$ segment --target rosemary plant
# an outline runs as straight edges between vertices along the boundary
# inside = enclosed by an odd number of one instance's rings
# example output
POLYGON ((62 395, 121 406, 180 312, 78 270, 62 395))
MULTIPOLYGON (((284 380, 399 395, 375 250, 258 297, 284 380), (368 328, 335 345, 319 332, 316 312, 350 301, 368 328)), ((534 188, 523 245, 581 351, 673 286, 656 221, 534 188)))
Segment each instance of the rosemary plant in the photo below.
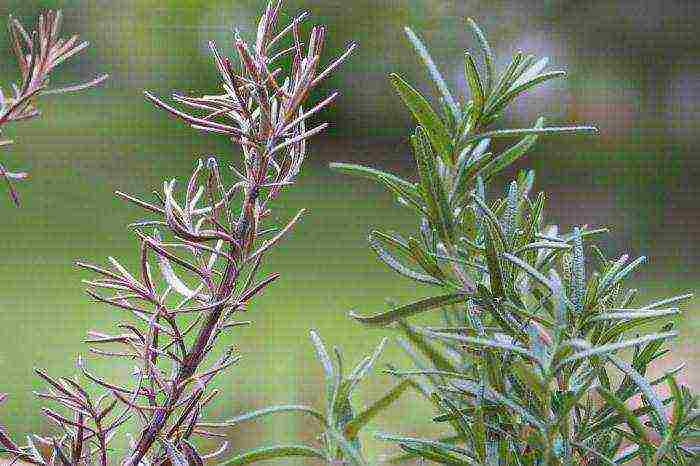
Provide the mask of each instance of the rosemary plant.
POLYGON ((191 109, 191 113, 176 108, 147 92, 147 99, 197 129, 224 135, 242 149, 242 163, 230 167, 235 179, 231 184, 224 181, 216 158, 198 162, 183 189, 178 191, 175 180, 166 182, 153 203, 117 191, 117 195, 155 217, 132 224, 141 255, 139 271, 131 272, 112 256, 105 267, 80 261, 77 265, 96 274, 96 278, 86 280, 88 294, 96 301, 108 305, 123 316, 115 334, 90 330, 88 340, 92 355, 138 361, 131 381, 108 380, 95 373, 81 357, 78 366, 84 378, 54 377, 41 370, 35 371, 49 386, 39 396, 59 406, 42 410, 45 417, 61 429, 61 436, 49 438, 30 436, 27 447, 20 447, 0 429, 0 441, 8 454, 37 465, 110 465, 110 441, 127 420, 137 420, 141 425, 124 460, 124 465, 196 465, 220 456, 226 449, 225 441, 217 451, 200 453, 191 438, 198 436, 217 436, 205 430, 201 417, 216 391, 207 389, 209 382, 240 359, 232 347, 215 356, 220 337, 247 323, 238 316, 252 306, 254 299, 280 276, 276 272, 260 278, 260 266, 267 255, 299 221, 303 210, 282 227, 270 221, 275 198, 295 181, 306 155, 307 140, 327 127, 326 123, 307 129, 306 122, 336 99, 337 92, 316 103, 307 103, 313 89, 348 57, 355 45, 325 67, 320 66, 326 28, 315 25, 304 43, 299 28, 306 14, 296 16, 288 26, 277 27, 282 0, 273 0, 267 5, 258 25, 255 43, 249 44, 236 35, 234 43, 239 65, 221 55, 213 42, 209 44, 222 81, 223 92, 219 95, 191 96, 173 95, 175 101, 191 109), (289 70, 276 64, 285 56, 292 56, 289 70), (101 393, 96 399, 82 384, 86 382, 101 393))
MULTIPOLYGON (((12 93, 6 96, 0 87, 0 135, 4 125, 39 117, 41 113, 35 104, 39 96, 75 92, 99 85, 107 79, 108 75, 101 75, 88 82, 52 89, 48 87, 51 74, 55 68, 87 48, 90 44, 85 41, 81 42, 78 35, 74 35, 68 39, 59 38, 62 16, 60 11, 50 11, 40 16, 35 30, 29 33, 17 19, 10 17, 8 24, 10 47, 18 63, 20 74, 19 82, 11 85, 12 93)), ((15 205, 19 205, 19 197, 13 185, 13 180, 21 180, 29 177, 26 172, 9 172, 0 162, 0 176, 6 180, 10 196, 15 205)), ((11 145, 14 141, 7 139, 0 139, 0 147, 11 145)))
POLYGON ((397 74, 390 80, 418 124, 411 140, 418 173, 416 183, 377 169, 342 163, 331 164, 334 169, 377 181, 418 218, 419 230, 411 237, 374 229, 368 242, 381 261, 404 278, 434 287, 436 295, 374 315, 351 313, 352 318, 367 326, 392 326, 401 333, 397 341, 416 366, 406 370, 391 368, 389 372, 413 386, 437 411, 432 421, 445 426, 445 436, 437 439, 378 433, 378 438, 397 444, 405 453, 391 462, 416 458, 449 465, 584 465, 626 464, 637 460, 646 465, 698 464, 697 443, 700 425, 697 397, 675 380, 681 367, 653 380, 646 375, 651 364, 668 353, 667 344, 676 334, 671 320, 690 293, 641 305, 636 303, 637 290, 628 290, 624 284, 645 258, 607 258, 594 242, 608 230, 583 226, 566 233, 544 223, 545 194, 533 194, 534 172, 525 170, 507 185, 505 197, 489 201, 486 188, 496 175, 528 152, 540 135, 595 134, 593 126, 547 127, 541 117, 530 129, 491 129, 514 98, 551 79, 564 77, 564 71, 544 72, 548 60, 517 53, 504 71, 497 75, 493 54, 482 30, 469 20, 481 53, 483 70, 470 52, 465 55, 465 73, 472 98, 463 106, 456 101, 419 37, 407 27, 406 32, 441 95, 441 113, 397 74), (442 310, 441 322, 424 326, 409 322, 417 314, 442 310), (493 140, 521 138, 501 152, 492 147, 493 140), (663 398, 656 388, 667 383, 671 395, 663 398), (628 401, 639 396, 642 404, 635 408, 628 401), (662 325, 657 333, 645 332, 654 325, 662 325))

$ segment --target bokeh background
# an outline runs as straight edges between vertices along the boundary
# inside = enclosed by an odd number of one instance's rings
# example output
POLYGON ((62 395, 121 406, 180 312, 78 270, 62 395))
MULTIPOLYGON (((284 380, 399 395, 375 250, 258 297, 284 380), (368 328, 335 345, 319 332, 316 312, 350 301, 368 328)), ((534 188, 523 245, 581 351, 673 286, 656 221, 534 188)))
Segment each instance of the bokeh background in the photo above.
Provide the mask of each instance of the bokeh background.
MULTIPOLYGON (((508 125, 528 125, 540 114, 548 115, 550 123, 597 123, 601 137, 542 141, 520 165, 537 169, 537 188, 548 192, 550 219, 566 229, 574 224, 609 225, 613 233, 603 243, 608 251, 650 256, 649 264, 634 278, 645 296, 664 296, 698 288, 700 245, 695 239, 700 229, 700 161, 696 154, 700 136, 700 3, 690 0, 288 0, 287 13, 311 9, 313 22, 329 25, 328 57, 353 39, 361 43, 357 54, 325 87, 341 89, 342 99, 322 117, 334 123, 330 132, 314 141, 301 182, 283 198, 280 217, 306 206, 311 213, 271 259, 269 268, 282 272, 283 278, 253 309, 254 327, 238 331, 233 337, 245 359, 217 383, 222 392, 210 415, 218 419, 275 402, 319 403, 321 375, 308 340, 308 328, 318 328, 328 343, 342 346, 348 360, 356 359, 377 344, 384 332, 363 332, 346 318, 348 308, 372 311, 383 307, 386 297, 404 301, 423 294, 378 264, 364 242, 371 226, 413 229, 412 219, 402 213, 385 193, 363 181, 336 176, 327 169, 328 161, 357 161, 405 173, 413 169, 406 138, 412 123, 385 77, 396 70, 429 94, 432 89, 402 30, 407 23, 419 31, 445 75, 462 97, 466 91, 462 70, 462 51, 475 45, 463 19, 472 15, 485 28, 503 67, 517 49, 551 57, 551 65, 569 70, 569 80, 551 83, 521 99, 506 116, 508 125)), ((112 75, 105 87, 80 94, 43 100, 44 118, 7 129, 16 144, 2 154, 3 163, 13 169, 28 169, 33 178, 19 186, 25 206, 20 210, 0 201, 0 388, 11 395, 0 414, 3 424, 18 434, 46 429, 31 391, 40 387, 30 370, 37 365, 60 375, 73 373, 76 355, 87 350, 81 341, 89 328, 109 329, 116 316, 83 296, 80 280, 86 277, 70 264, 78 257, 100 262, 110 254, 135 263, 137 251, 126 225, 142 213, 114 198, 114 189, 140 194, 159 187, 164 179, 187 177, 195 158, 212 154, 235 161, 239 153, 222 138, 202 135, 165 116, 142 99, 143 89, 166 95, 169 91, 214 90, 218 79, 205 45, 210 38, 230 53, 233 27, 250 39, 263 0, 99 0, 69 1, 4 0, 0 6, 0 19, 11 13, 30 24, 42 8, 63 8, 66 31, 77 31, 94 45, 59 74, 59 82, 91 77, 101 71, 112 75)), ((310 425, 282 418, 255 423, 231 433, 234 451, 266 441, 315 437, 310 425)), ((687 363, 686 382, 700 389, 699 301, 693 301, 681 321, 682 334, 667 365, 687 363)), ((396 407, 397 419, 374 423, 372 429, 411 432, 419 428, 413 421, 426 411, 408 400, 396 407)), ((8 53, 0 53, 0 83, 16 80, 15 66, 8 53)), ((390 379, 380 373, 357 400, 369 401, 390 379)), ((125 373, 130 368, 89 360, 100 372, 125 373)), ((385 445, 370 443, 372 451, 384 451, 385 445)), ((6 32, 1 32, 0 48, 7 45, 6 32)), ((384 362, 398 354, 390 347, 384 362)))

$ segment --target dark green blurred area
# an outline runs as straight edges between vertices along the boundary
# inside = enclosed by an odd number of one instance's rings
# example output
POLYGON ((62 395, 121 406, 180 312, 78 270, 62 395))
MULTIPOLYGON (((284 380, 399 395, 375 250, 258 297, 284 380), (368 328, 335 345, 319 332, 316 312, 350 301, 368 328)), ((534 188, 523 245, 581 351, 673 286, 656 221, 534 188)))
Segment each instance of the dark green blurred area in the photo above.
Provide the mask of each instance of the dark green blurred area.
MULTIPOLYGON (((359 161, 405 173, 413 169, 405 139, 412 122, 385 80, 387 72, 397 71, 428 92, 432 91, 402 31, 408 23, 425 39, 445 75, 462 96, 466 89, 461 75, 463 50, 474 46, 463 19, 473 15, 486 30, 504 66, 516 49, 551 57, 552 66, 568 69, 570 80, 548 85, 521 100, 506 116, 507 125, 528 125, 540 114, 549 115, 549 123, 597 123, 602 137, 545 141, 518 166, 536 168, 539 188, 548 192, 550 219, 566 228, 574 224, 610 225, 613 233, 605 245, 609 251, 649 255, 650 263, 637 278, 645 296, 664 296, 696 287, 700 254, 695 238, 700 228, 696 147, 700 136, 700 4, 687 1, 521 1, 289 0, 286 11, 312 10, 312 21, 329 25, 327 57, 335 56, 351 39, 360 42, 360 50, 318 94, 340 88, 342 99, 322 117, 334 123, 331 132, 311 145, 308 163, 299 183, 285 195, 277 213, 283 220, 304 206, 310 213, 267 266, 284 276, 250 311, 256 325, 233 334, 245 359, 218 383, 223 392, 211 415, 218 418, 274 402, 318 402, 320 374, 312 358, 307 329, 318 328, 329 343, 342 345, 350 360, 370 350, 384 333, 363 331, 344 316, 350 307, 370 311, 383 307, 385 297, 406 300, 422 294, 377 264, 363 240, 372 225, 411 231, 413 223, 383 192, 363 181, 336 176, 327 169, 328 160, 359 161)), ((112 74, 106 87, 78 95, 45 99, 43 119, 7 128, 7 134, 17 143, 1 155, 9 169, 27 169, 33 177, 19 186, 24 206, 20 211, 1 201, 0 254, 0 390, 12 395, 0 414, 3 423, 17 433, 44 429, 36 401, 28 390, 40 388, 30 371, 36 365, 59 375, 71 373, 76 355, 87 350, 81 342, 88 329, 108 329, 119 316, 91 302, 80 292, 83 274, 70 265, 78 257, 100 262, 111 254, 133 264, 138 250, 125 225, 141 218, 141 212, 114 198, 114 189, 140 194, 159 188, 164 179, 186 179, 196 158, 215 154, 223 160, 236 160, 239 153, 219 137, 197 134, 144 102, 143 89, 166 95, 172 91, 214 91, 218 80, 205 44, 212 38, 228 53, 233 27, 250 39, 262 1, 11 1, 0 6, 0 18, 13 13, 28 24, 43 7, 64 9, 64 31, 77 31, 94 45, 58 75, 60 83, 89 78, 102 71, 112 74)), ((700 387, 697 306, 695 301, 681 323, 682 335, 671 363, 688 362, 687 381, 700 387)), ((307 439, 313 437, 304 424, 290 424, 281 419, 252 425, 253 433, 234 432, 235 449, 253 445, 263 430, 267 439, 286 439, 298 428, 307 439)), ((7 83, 17 77, 10 55, 0 54, 0 82, 7 83)), ((413 416, 403 416, 394 423, 376 424, 373 428, 411 432, 413 416)), ((91 358, 89 364, 99 373, 127 374, 129 367, 113 367, 91 358)), ((365 402, 379 390, 369 385, 365 402)), ((397 414, 414 405, 407 402, 397 408, 397 414)), ((388 376, 379 374, 378 385, 388 383, 388 376)), ((398 353, 391 349, 385 361, 398 353)))

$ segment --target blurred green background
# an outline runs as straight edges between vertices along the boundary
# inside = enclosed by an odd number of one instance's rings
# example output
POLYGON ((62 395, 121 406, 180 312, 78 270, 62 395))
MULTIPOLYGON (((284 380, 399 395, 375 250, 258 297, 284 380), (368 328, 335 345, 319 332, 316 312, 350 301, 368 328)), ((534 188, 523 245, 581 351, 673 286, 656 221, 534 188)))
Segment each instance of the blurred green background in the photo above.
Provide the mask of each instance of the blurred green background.
MULTIPOLYGON (((467 89, 461 74, 463 50, 474 45, 463 18, 473 15, 487 32, 503 67, 516 50, 550 56, 552 65, 569 70, 569 81, 549 84, 519 101, 506 116, 508 125, 529 125, 538 114, 549 115, 549 123, 596 123, 601 129, 602 137, 545 141, 519 165, 537 168, 538 188, 548 192, 550 220, 567 229, 574 224, 609 225, 613 232, 604 245, 611 252, 649 255, 649 264, 635 277, 645 296, 662 296, 697 288, 700 220, 697 148, 700 137, 700 4, 691 1, 437 0, 289 0, 286 13, 312 10, 312 22, 329 25, 328 58, 354 39, 360 43, 359 51, 325 87, 343 91, 337 105, 322 117, 334 123, 330 132, 314 141, 303 176, 279 206, 281 219, 306 206, 310 214, 271 259, 267 268, 282 272, 283 278, 252 309, 255 326, 233 334, 245 359, 217 383, 223 392, 210 415, 220 419, 250 408, 281 402, 319 403, 321 374, 313 358, 307 329, 318 328, 328 343, 341 345, 350 361, 371 350, 384 333, 363 331, 345 317, 349 308, 372 311, 383 307, 385 296, 404 301, 423 294, 377 264, 365 244, 366 233, 372 225, 408 230, 414 225, 383 192, 365 182, 338 176, 326 169, 329 161, 358 161, 409 174, 413 167, 405 139, 412 123, 386 80, 387 72, 397 71, 429 93, 431 89, 401 29, 408 23, 420 32, 449 80, 462 96, 467 89)), ((0 390, 11 395, 0 413, 1 422, 18 434, 46 429, 31 391, 40 387, 30 370, 36 365, 60 376, 73 372, 76 355, 87 350, 81 341, 88 329, 110 329, 116 314, 90 302, 81 292, 81 273, 70 264, 78 257, 100 262, 111 254, 133 264, 138 250, 124 225, 140 218, 141 212, 115 199, 114 189, 146 194, 171 177, 186 179, 196 158, 212 154, 235 161, 239 154, 220 137, 200 135, 145 103, 141 91, 212 91, 218 80, 205 45, 212 38, 228 53, 234 26, 250 39, 262 0, 120 0, 69 1, 5 0, 0 7, 0 19, 12 13, 28 24, 44 8, 63 8, 65 32, 78 32, 94 45, 58 75, 58 82, 89 78, 101 71, 112 75, 105 87, 77 95, 44 99, 44 118, 6 129, 17 143, 1 155, 7 168, 29 170, 33 178, 19 186, 25 207, 20 210, 0 201, 0 390)), ((687 362, 686 382, 700 388, 698 303, 694 300, 681 322, 682 335, 668 364, 687 362)), ((232 431, 234 451, 266 440, 315 437, 309 425, 280 419, 251 424, 246 431, 232 431)), ((421 412, 409 399, 397 407, 398 419, 374 424, 371 428, 411 433, 421 412)), ((0 83, 16 80, 15 66, 8 52, 0 55, 0 83)), ((357 401, 369 401, 390 379, 380 373, 357 401)), ((91 358, 89 364, 103 374, 129 371, 91 358)), ((399 354, 391 347, 384 362, 399 354)), ((374 451, 383 451, 384 446, 371 444, 374 451)), ((8 44, 3 31, 0 44, 8 44)))

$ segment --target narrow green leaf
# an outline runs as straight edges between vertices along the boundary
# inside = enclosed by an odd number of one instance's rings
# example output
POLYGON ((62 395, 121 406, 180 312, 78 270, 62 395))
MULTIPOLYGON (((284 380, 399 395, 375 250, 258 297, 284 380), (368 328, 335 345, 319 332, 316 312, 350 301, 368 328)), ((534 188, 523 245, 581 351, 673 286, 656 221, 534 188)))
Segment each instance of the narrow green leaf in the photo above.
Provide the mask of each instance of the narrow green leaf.
POLYGON ((645 428, 640 421, 624 403, 611 392, 601 386, 595 388, 605 400, 609 404, 614 407, 617 412, 623 416, 631 430, 635 435, 635 439, 641 447, 648 445, 648 440, 645 428))
POLYGON ((509 65, 499 79, 497 85, 493 88, 491 93, 487 102, 487 108, 505 92, 510 88, 517 77, 516 73, 523 60, 523 56, 522 52, 518 52, 514 56, 509 65))
POLYGON ((221 422, 201 422, 197 424, 203 427, 229 427, 234 426, 243 422, 249 421, 271 415, 282 413, 296 412, 310 415, 319 421, 323 425, 327 424, 325 417, 319 412, 311 407, 303 405, 277 405, 249 412, 221 422))
POLYGON ((387 190, 395 196, 400 203, 405 203, 406 206, 410 207, 420 215, 425 215, 426 211, 422 197, 419 193, 417 188, 414 185, 411 189, 407 189, 404 185, 394 182, 391 178, 380 176, 378 181, 385 186, 387 190))
POLYGON ((541 135, 584 134, 598 134, 598 128, 590 126, 571 126, 569 127, 557 127, 535 128, 509 129, 484 132, 462 141, 463 145, 472 144, 486 138, 509 138, 528 135, 541 135))
POLYGON ((681 302, 686 301, 694 297, 694 293, 688 293, 657 301, 644 306, 644 309, 653 309, 664 306, 681 302))
POLYGON ((394 271, 400 274, 418 282, 435 285, 440 285, 442 282, 430 276, 411 269, 403 264, 383 247, 376 238, 369 236, 369 245, 381 261, 394 271))
POLYGON ((553 79, 562 78, 566 78, 566 72, 562 71, 555 71, 536 76, 524 82, 516 81, 512 87, 497 100, 494 103, 489 109, 490 114, 499 112, 517 97, 540 84, 553 79))
MULTIPOLYGON (((602 417, 598 416, 601 420, 591 425, 584 427, 579 434, 582 441, 606 432, 625 422, 625 416, 619 413, 615 414, 615 407, 609 406, 602 412, 605 413, 602 417)), ((638 418, 640 418, 652 411, 652 406, 646 405, 632 411, 633 415, 638 418)), ((670 397, 662 401, 665 406, 673 400, 670 397)))
POLYGON ((571 299, 574 305, 574 310, 578 313, 583 312, 585 304, 586 288, 585 258, 582 238, 580 229, 577 226, 574 230, 573 243, 572 267, 571 274, 572 272, 571 284, 572 288, 571 299))
POLYGON ((562 360, 557 366, 555 370, 556 372, 562 367, 570 363, 593 356, 599 356, 609 354, 626 348, 635 347, 650 342, 663 340, 676 337, 678 333, 674 331, 672 332, 667 332, 647 335, 637 338, 595 347, 576 353, 562 360))
POLYGON ((449 359, 449 357, 432 344, 425 335, 426 331, 422 331, 409 324, 403 320, 399 320, 398 324, 401 329, 405 333, 407 338, 413 343, 413 346, 419 350, 429 359, 433 366, 439 370, 453 372, 458 371, 455 361, 449 359))
MULTIPOLYGON (((420 370, 427 373, 429 370, 426 365, 424 360, 420 357, 409 342, 402 338, 397 337, 396 341, 399 346, 406 354, 414 365, 420 370)), ((433 390, 431 386, 420 378, 409 376, 413 388, 427 400, 430 400, 430 394, 433 390)), ((431 374, 427 374, 428 377, 433 385, 437 385, 439 383, 439 379, 431 374)), ((396 370, 392 369, 395 374, 396 370)))
POLYGON ((274 446, 257 448, 244 453, 222 463, 222 466, 233 466, 250 464, 255 462, 279 458, 296 457, 300 457, 315 458, 325 460, 326 458, 325 454, 318 449, 303 445, 276 445, 274 446))
MULTIPOLYGON (((406 464, 407 461, 418 458, 420 455, 415 452, 406 452, 385 458, 384 462, 386 464, 406 464)), ((459 436, 451 436, 438 439, 436 441, 443 443, 456 443, 462 438, 459 436)))
POLYGON ((448 243, 452 241, 454 219, 444 187, 436 166, 436 160, 434 156, 425 130, 422 126, 418 126, 412 139, 415 154, 420 176, 420 184, 423 189, 430 217, 436 225, 441 238, 444 242, 448 243))
POLYGON ((511 254, 507 253, 503 253, 502 256, 523 270, 534 279, 542 285, 546 287, 550 292, 554 294, 554 289, 551 283, 548 278, 529 264, 517 257, 511 254))
POLYGON ((465 55, 465 76, 471 92, 471 96, 475 106, 474 111, 476 115, 480 115, 483 109, 485 103, 486 97, 484 86, 478 72, 473 56, 467 52, 465 55))
POLYGON ((630 257, 626 254, 621 255, 617 260, 613 262, 607 259, 606 257, 598 247, 594 245, 591 248, 594 253, 597 257, 595 258, 602 264, 602 273, 598 287, 598 296, 602 296, 609 287, 612 280, 615 276, 624 266, 629 258, 630 257))
POLYGON ((431 77, 451 112, 454 119, 458 121, 461 117, 461 112, 444 79, 439 71, 426 47, 418 36, 410 27, 405 26, 405 33, 417 52, 420 58, 426 67, 431 77))
POLYGON ((381 182, 381 177, 387 178, 394 183, 399 185, 406 190, 415 190, 414 184, 390 173, 376 169, 355 164, 347 163, 334 162, 329 164, 329 168, 340 173, 357 176, 379 182, 381 182))
POLYGON ((469 186, 478 174, 494 160, 496 156, 494 153, 488 152, 482 156, 473 160, 471 159, 460 165, 455 179, 452 197, 453 202, 458 206, 462 199, 467 193, 469 186))
POLYGON ((450 134, 442 121, 438 116, 424 97, 416 90, 407 83, 399 76, 395 74, 391 74, 390 79, 400 96, 415 118, 419 125, 425 128, 432 143, 445 163, 451 165, 453 162, 452 146, 450 134))
POLYGON ((494 388, 471 382, 457 382, 452 385, 459 390, 473 395, 480 396, 483 394, 484 398, 493 403, 504 405, 516 413, 528 423, 539 429, 544 429, 544 422, 519 403, 511 399, 494 388))
POLYGON ((503 243, 498 236, 496 229, 492 223, 488 223, 486 230, 487 235, 486 248, 486 256, 492 295, 500 297, 505 297, 504 280, 504 273, 500 262, 499 257, 503 250, 503 243))
POLYGON ((428 274, 437 279, 445 282, 447 279, 434 258, 430 254, 425 252, 419 241, 412 237, 408 239, 408 244, 411 251, 411 258, 425 270, 428 274))
POLYGON ((646 256, 641 256, 626 266, 615 275, 610 282, 607 287, 608 289, 614 286, 627 278, 639 265, 643 264, 646 260, 646 256))
POLYGON ((661 434, 665 433, 669 427, 669 424, 661 401, 656 394, 647 380, 633 367, 625 361, 614 355, 608 355, 608 359, 620 370, 628 376, 637 386, 653 408, 662 424, 661 434))
MULTIPOLYGON (((488 224, 492 225, 500 243, 504 245, 507 244, 505 233, 502 228, 498 217, 494 211, 486 203, 483 197, 476 192, 470 193, 470 198, 476 203, 476 207, 480 210, 484 218, 488 224)), ((483 180, 480 175, 476 180, 483 180)))
POLYGON ((464 412, 448 397, 444 397, 436 392, 432 394, 434 400, 434 404, 441 407, 441 411, 448 410, 449 412, 445 417, 445 421, 448 422, 459 435, 466 440, 470 438, 470 423, 464 412))
POLYGON ((534 393, 538 396, 540 400, 545 400, 548 395, 548 390, 542 377, 534 367, 521 361, 515 361, 513 364, 513 368, 514 372, 523 383, 534 393))
POLYGON ((309 333, 313 344, 316 351, 317 357, 323 368, 326 379, 332 381, 336 376, 334 367, 331 359, 319 334, 316 331, 312 330, 309 333))
POLYGON ((683 393, 675 379, 674 375, 669 373, 665 376, 669 389, 669 390, 673 397, 672 419, 674 430, 678 430, 684 414, 685 410, 683 393))
POLYGON ((601 321, 605 322, 607 321, 630 320, 642 320, 647 321, 647 320, 671 316, 680 314, 680 310, 677 308, 673 308, 669 309, 647 310, 634 310, 630 311, 613 309, 610 310, 611 312, 599 314, 590 319, 596 322, 601 321))
POLYGON ((425 135, 425 131, 419 126, 410 138, 419 176, 419 185, 420 193, 426 206, 427 214, 433 222, 437 222, 439 217, 439 208, 437 198, 433 188, 437 175, 436 162, 431 149, 423 136, 425 135))
POLYGON ((368 235, 369 239, 379 242, 388 247, 395 249, 406 257, 411 257, 411 251, 409 246, 404 239, 397 234, 391 232, 387 233, 376 229, 371 231, 368 235))
POLYGON ((351 373, 349 374, 348 379, 356 382, 362 380, 372 368, 381 354, 389 338, 384 337, 379 344, 373 353, 355 367, 351 373))
POLYGON ((487 92, 490 92, 495 82, 495 62, 493 53, 490 45, 485 35, 474 19, 470 18, 467 18, 467 23, 470 27, 476 39, 480 46, 487 72, 487 77, 486 88, 487 92))
POLYGON ((510 250, 514 247, 516 233, 519 226, 519 211, 521 198, 520 197, 517 183, 514 179, 509 186, 506 202, 505 210, 502 217, 502 227, 510 250))
MULTIPOLYGON (((515 162, 523 156, 533 147, 539 137, 536 135, 528 135, 496 157, 485 167, 481 171, 483 177, 488 181, 495 175, 515 162)), ((545 119, 541 117, 536 122, 534 128, 538 129, 543 127, 545 119)))
POLYGON ((519 77, 513 85, 516 86, 523 82, 527 81, 533 78, 541 73, 546 67, 549 62, 549 57, 543 57, 523 71, 519 77))
POLYGON ((405 390, 411 386, 410 380, 404 379, 397 384, 380 398, 373 403, 363 411, 356 415, 350 422, 345 425, 344 431, 347 438, 354 439, 362 428, 368 424, 373 419, 402 395, 405 390))
POLYGON ((468 345, 485 349, 497 350, 515 353, 525 357, 535 362, 542 363, 537 356, 526 348, 513 344, 498 340, 476 337, 471 337, 454 334, 434 332, 430 332, 426 331, 426 333, 436 338, 449 341, 456 341, 468 345))
POLYGON ((403 449, 413 452, 433 461, 443 464, 459 466, 476 464, 471 457, 471 453, 455 445, 432 440, 418 438, 404 437, 377 432, 374 436, 380 440, 395 442, 399 444, 403 449), (455 457, 454 453, 460 455, 455 457))
POLYGON ((379 326, 387 325, 396 321, 402 319, 447 305, 465 302, 469 297, 462 293, 451 293, 443 295, 427 298, 389 311, 371 316, 362 316, 350 311, 350 317, 366 325, 379 326))

